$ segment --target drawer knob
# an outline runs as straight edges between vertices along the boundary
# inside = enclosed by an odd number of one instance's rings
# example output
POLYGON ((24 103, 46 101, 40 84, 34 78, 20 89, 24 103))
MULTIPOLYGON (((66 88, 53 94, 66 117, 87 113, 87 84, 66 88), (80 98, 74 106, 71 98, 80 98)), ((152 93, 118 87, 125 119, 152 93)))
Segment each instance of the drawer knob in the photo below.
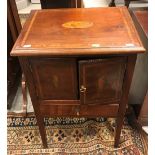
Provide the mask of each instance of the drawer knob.
POLYGON ((79 107, 78 106, 75 110, 76 111, 76 115, 79 116, 80 114, 79 110, 80 111, 79 107))
POLYGON ((82 85, 81 84, 80 92, 85 92, 86 91, 86 87, 85 87, 82 85))
POLYGON ((77 116, 79 116, 79 112, 77 112, 77 116))

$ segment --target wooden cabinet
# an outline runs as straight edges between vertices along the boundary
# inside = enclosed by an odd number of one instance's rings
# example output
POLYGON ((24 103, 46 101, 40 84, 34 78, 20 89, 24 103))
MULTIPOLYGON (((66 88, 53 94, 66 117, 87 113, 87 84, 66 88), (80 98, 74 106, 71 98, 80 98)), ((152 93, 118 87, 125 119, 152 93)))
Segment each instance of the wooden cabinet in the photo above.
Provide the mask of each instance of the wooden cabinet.
MULTIPOLYGON (((110 107, 115 107, 115 113, 120 102, 122 93, 123 80, 125 73, 127 57, 114 57, 95 59, 89 58, 85 59, 69 58, 57 58, 41 57, 33 58, 32 56, 29 60, 29 66, 32 73, 34 83, 36 87, 36 91, 40 104, 40 109, 44 114, 46 116, 68 116, 66 115, 75 116, 95 116, 94 109, 98 110, 98 116, 104 115, 100 108, 105 105, 114 104, 118 105, 110 107), (56 105, 51 108, 49 107, 52 105, 56 105), (66 107, 60 106, 62 104, 66 107)), ((113 114, 110 115, 113 116, 113 114)))
POLYGON ((32 102, 36 116, 40 132, 44 147, 47 147, 46 135, 43 121, 44 117, 64 116, 85 117, 95 117, 99 116, 110 117, 117 117, 117 124, 114 144, 116 148, 118 145, 125 112, 128 101, 128 96, 137 55, 137 53, 142 53, 145 51, 141 43, 126 7, 115 7, 117 8, 66 9, 33 11, 26 23, 12 51, 12 56, 18 56, 24 73, 26 78, 32 102))

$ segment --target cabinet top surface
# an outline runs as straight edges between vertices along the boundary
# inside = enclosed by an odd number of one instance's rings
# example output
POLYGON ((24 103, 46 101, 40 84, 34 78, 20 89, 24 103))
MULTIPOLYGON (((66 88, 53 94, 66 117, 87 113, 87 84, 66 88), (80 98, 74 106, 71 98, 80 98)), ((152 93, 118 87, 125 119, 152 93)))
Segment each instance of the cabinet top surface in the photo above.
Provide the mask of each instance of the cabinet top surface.
POLYGON ((123 54, 140 53, 145 51, 142 45, 131 18, 128 11, 126 7, 109 7, 105 8, 90 8, 68 9, 52 9, 38 10, 32 11, 22 30, 20 35, 17 40, 11 53, 11 55, 18 56, 44 55, 76 55, 99 54, 123 54))

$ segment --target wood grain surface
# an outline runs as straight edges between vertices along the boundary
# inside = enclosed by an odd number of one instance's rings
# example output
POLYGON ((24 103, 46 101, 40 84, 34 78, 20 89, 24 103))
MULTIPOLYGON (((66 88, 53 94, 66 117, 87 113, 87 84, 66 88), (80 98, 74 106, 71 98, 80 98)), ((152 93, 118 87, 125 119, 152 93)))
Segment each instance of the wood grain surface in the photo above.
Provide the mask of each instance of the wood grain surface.
POLYGON ((126 7, 122 7, 110 8, 90 8, 68 9, 51 9, 32 11, 29 18, 24 26, 21 34, 12 51, 11 55, 15 56, 48 55, 75 55, 113 54, 136 53, 140 53, 145 51, 138 36, 132 20, 126 7), (66 28, 62 26, 65 22, 70 22, 72 21, 77 21, 90 22, 94 24, 90 27, 86 28, 66 28))

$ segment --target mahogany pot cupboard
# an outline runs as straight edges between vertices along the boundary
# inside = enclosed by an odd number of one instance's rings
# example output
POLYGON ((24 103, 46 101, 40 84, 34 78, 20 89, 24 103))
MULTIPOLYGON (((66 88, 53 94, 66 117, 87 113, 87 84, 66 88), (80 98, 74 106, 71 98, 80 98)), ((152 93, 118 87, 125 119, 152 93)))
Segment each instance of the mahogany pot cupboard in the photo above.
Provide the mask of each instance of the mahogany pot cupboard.
POLYGON ((121 130, 128 100, 128 96, 136 59, 137 53, 141 53, 145 52, 136 30, 126 7, 118 7, 110 8, 106 8, 89 8, 67 9, 49 9, 32 11, 11 53, 12 56, 18 56, 21 66, 27 81, 28 87, 36 116, 42 140, 44 147, 47 147, 46 132, 44 126, 44 117, 64 116, 79 117, 95 117, 99 116, 110 117, 117 117, 116 125, 114 146, 118 147, 121 130))

